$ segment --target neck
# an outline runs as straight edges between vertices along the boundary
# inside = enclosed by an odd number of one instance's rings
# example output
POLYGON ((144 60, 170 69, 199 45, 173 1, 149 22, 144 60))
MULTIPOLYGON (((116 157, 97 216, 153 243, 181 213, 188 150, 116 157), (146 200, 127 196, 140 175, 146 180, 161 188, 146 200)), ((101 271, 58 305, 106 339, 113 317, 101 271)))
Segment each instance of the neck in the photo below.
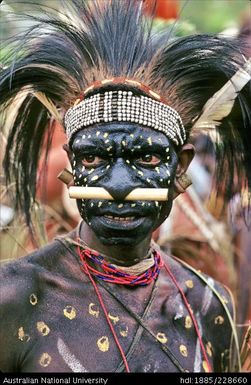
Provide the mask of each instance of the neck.
POLYGON ((151 240, 151 235, 136 245, 106 245, 101 242, 96 236, 90 227, 83 221, 79 233, 81 239, 88 247, 97 251, 101 254, 105 256, 107 261, 121 266, 131 266, 141 261, 146 258, 150 246, 151 240))

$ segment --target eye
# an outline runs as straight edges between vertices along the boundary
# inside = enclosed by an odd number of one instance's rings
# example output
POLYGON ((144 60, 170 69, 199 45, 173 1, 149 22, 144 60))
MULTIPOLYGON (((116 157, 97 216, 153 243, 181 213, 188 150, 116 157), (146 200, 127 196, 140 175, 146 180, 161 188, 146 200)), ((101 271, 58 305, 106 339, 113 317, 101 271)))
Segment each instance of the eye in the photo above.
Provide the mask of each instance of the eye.
POLYGON ((81 160, 83 165, 88 168, 89 167, 94 167, 99 165, 103 160, 103 159, 95 155, 91 154, 88 154, 81 158, 81 160))
POLYGON ((157 165, 161 162, 161 159, 155 155, 150 154, 146 154, 137 159, 137 163, 144 165, 156 166, 157 165))

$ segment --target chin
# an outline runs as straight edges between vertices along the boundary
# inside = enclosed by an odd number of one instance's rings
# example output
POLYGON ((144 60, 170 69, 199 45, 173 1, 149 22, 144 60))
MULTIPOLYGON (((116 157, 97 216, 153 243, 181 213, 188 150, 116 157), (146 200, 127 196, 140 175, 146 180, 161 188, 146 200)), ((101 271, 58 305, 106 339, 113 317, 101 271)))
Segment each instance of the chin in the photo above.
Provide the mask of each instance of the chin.
POLYGON ((107 246, 114 246, 129 247, 133 247, 137 245, 147 237, 138 238, 132 237, 103 237, 99 235, 96 234, 96 235, 103 244, 107 246))
POLYGON ((140 224, 136 226, 129 226, 129 227, 122 225, 116 228, 112 226, 105 226, 104 222, 98 221, 93 221, 93 224, 88 224, 96 236, 104 245, 109 246, 134 247, 146 239, 148 239, 150 234, 153 232, 153 228, 154 226, 153 222, 149 220, 145 220, 140 224))

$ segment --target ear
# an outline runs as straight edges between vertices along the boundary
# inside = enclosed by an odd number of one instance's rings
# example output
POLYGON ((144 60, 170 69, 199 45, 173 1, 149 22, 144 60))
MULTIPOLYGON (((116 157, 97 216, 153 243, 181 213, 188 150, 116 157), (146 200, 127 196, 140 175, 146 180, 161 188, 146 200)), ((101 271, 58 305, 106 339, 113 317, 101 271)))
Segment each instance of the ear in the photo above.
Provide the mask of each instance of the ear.
POLYGON ((194 146, 191 144, 185 144, 181 149, 179 153, 178 154, 178 164, 176 172, 176 178, 178 178, 183 174, 185 173, 194 156, 195 152, 194 146))
POLYGON ((178 162, 174 184, 174 198, 176 198, 180 193, 184 193, 187 187, 192 183, 190 179, 186 173, 186 171, 194 156, 195 152, 194 146, 191 144, 185 144, 181 149, 178 155, 178 162))

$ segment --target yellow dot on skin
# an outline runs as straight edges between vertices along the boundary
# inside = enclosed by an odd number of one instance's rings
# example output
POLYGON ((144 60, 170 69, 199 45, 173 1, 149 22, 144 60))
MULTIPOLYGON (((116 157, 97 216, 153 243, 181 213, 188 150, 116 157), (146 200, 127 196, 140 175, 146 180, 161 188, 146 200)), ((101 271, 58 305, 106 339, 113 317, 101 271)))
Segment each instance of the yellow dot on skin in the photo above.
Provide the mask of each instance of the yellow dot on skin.
POLYGON ((192 288, 194 287, 193 281, 192 280, 189 280, 185 281, 186 286, 191 289, 192 288))
POLYGON ((141 171, 137 171, 138 174, 142 176, 145 174, 141 171))
POLYGON ((119 317, 118 316, 114 316, 109 313, 108 315, 109 319, 111 319, 114 324, 115 324, 119 321, 119 317))
POLYGON ((97 345, 100 351, 105 352, 107 352, 109 349, 109 340, 107 336, 103 336, 97 340, 97 345))
POLYGON ((107 133, 104 133, 103 137, 105 138, 109 136, 109 133, 105 132, 107 133))
POLYGON ((189 329, 190 328, 192 327, 192 320, 190 316, 188 314, 185 319, 185 328, 189 329))
POLYGON ((38 301, 37 296, 33 293, 32 293, 29 298, 31 304, 34 306, 36 305, 38 301))
POLYGON ((128 328, 126 325, 126 327, 123 331, 121 328, 120 333, 120 335, 123 337, 127 337, 128 333, 128 328))
POLYGON ((187 357, 188 355, 187 347, 184 345, 180 345, 179 349, 181 354, 183 355, 181 356, 187 357))
POLYGON ((159 167, 155 167, 156 172, 159 174, 160 172, 159 167))
POLYGON ((156 337, 159 342, 163 343, 163 344, 167 342, 168 340, 165 334, 165 333, 160 332, 158 333, 157 333, 156 337))
POLYGON ((23 326, 22 328, 21 326, 18 330, 18 339, 22 341, 23 342, 28 342, 30 340, 30 336, 24 332, 23 326))
POLYGON ((42 321, 38 321, 40 322, 37 322, 37 329, 43 336, 47 336, 50 332, 50 328, 42 321))
POLYGON ((224 318, 222 316, 219 316, 215 317, 215 321, 214 319, 215 324, 220 324, 220 325, 224 323, 224 318))
POLYGON ((96 310, 92 308, 97 305, 93 304, 95 303, 91 303, 90 302, 89 307, 88 311, 89 309, 89 314, 97 318, 98 318, 99 314, 99 310, 96 310))
POLYGON ((99 177, 96 175, 92 177, 91 180, 94 181, 98 179, 99 177))
POLYGON ((66 317, 71 320, 75 318, 76 316, 76 309, 74 307, 70 306, 66 306, 64 310, 63 311, 63 312, 65 316, 66 317))
POLYGON ((211 358, 212 355, 212 346, 211 342, 208 342, 206 345, 206 349, 207 353, 211 358))
POLYGON ((150 146, 151 144, 152 146, 152 138, 150 137, 148 137, 147 140, 150 146))
POLYGON ((209 368, 207 362, 203 360, 202 365, 205 372, 208 373, 209 372, 209 368))
POLYGON ((50 355, 47 353, 43 353, 40 357, 39 362, 41 366, 46 367, 50 365, 52 359, 50 355))

